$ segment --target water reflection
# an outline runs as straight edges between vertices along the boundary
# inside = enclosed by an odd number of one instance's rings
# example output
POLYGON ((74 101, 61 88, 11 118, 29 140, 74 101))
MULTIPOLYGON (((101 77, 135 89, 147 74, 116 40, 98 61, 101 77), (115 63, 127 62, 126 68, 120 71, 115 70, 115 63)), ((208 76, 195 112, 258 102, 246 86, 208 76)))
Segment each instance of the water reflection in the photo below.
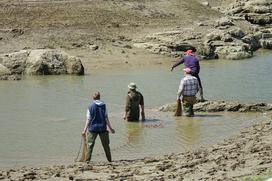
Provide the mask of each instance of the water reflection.
POLYGON ((127 142, 130 144, 140 144, 144 142, 140 141, 144 138, 142 136, 143 126, 143 122, 128 122, 126 123, 127 133, 127 142))
POLYGON ((202 120, 196 117, 181 117, 174 120, 176 120, 176 127, 177 137, 181 139, 178 140, 181 141, 188 147, 190 147, 193 145, 197 142, 199 138, 202 133, 200 132, 202 131, 200 126, 198 122, 202 120))
POLYGON ((162 128, 164 127, 162 121, 158 119, 146 119, 145 121, 133 122, 128 122, 126 123, 127 133, 127 139, 129 144, 135 145, 144 144, 144 140, 146 140, 146 139, 143 134, 144 129, 151 129, 158 128, 162 128))
MULTIPOLYGON (((212 113, 206 114, 208 113, 196 113, 194 117, 184 117, 186 116, 179 117, 175 117, 176 129, 177 144, 178 144, 182 143, 183 147, 181 148, 186 149, 192 149, 196 147, 196 145, 200 146, 201 145, 206 145, 207 143, 211 143, 218 139, 214 133, 216 132, 221 133, 220 137, 227 134, 227 131, 223 129, 225 126, 228 130, 230 126, 231 128, 232 126, 228 124, 230 124, 236 122, 241 118, 237 117, 234 119, 228 114, 221 113, 221 114, 212 113), (229 120, 232 119, 232 121, 229 120)), ((243 120, 249 119, 250 118, 244 117, 243 120)), ((242 122, 242 120, 240 120, 240 125, 242 122)))

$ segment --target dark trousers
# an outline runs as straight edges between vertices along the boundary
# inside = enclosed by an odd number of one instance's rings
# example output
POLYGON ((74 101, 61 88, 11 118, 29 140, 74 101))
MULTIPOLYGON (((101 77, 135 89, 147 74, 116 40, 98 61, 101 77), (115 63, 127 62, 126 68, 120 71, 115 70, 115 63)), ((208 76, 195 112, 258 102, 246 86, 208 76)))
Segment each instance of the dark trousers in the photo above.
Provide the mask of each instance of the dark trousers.
POLYGON ((199 83, 200 88, 202 89, 202 84, 200 79, 199 74, 195 73, 192 73, 192 76, 196 77, 199 83))
POLYGON ((193 106, 196 102, 196 97, 194 96, 183 96, 182 103, 183 101, 183 107, 184 115, 186 116, 190 116, 188 117, 194 116, 194 113, 193 106))
POLYGON ((204 100, 203 94, 203 90, 201 80, 198 74, 196 73, 192 73, 192 76, 196 77, 199 83, 200 89, 199 88, 201 100, 204 100))
POLYGON ((88 132, 87 141, 87 153, 86 162, 89 162, 91 159, 92 154, 95 143, 95 141, 98 135, 99 135, 100 139, 106 155, 108 161, 110 162, 112 161, 111 157, 111 153, 109 143, 110 143, 109 139, 109 135, 108 131, 104 132, 88 132))

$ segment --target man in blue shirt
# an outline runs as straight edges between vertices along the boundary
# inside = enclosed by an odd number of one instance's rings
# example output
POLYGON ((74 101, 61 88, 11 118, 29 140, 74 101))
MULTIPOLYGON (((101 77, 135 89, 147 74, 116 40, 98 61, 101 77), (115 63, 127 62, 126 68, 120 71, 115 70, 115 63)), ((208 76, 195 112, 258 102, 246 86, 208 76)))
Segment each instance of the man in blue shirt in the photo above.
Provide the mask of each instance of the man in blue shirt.
POLYGON ((99 134, 100 139, 106 155, 108 161, 110 162, 112 161, 111 156, 111 154, 109 144, 110 143, 109 139, 109 135, 107 130, 107 126, 111 132, 111 133, 115 133, 115 131, 112 127, 110 121, 109 121, 105 103, 102 101, 100 101, 100 94, 101 93, 97 92, 93 94, 93 101, 89 106, 87 110, 87 118, 85 126, 83 132, 82 130, 82 135, 85 139, 86 138, 86 134, 88 131, 87 138, 87 145, 88 149, 86 157, 86 163, 90 162, 96 138, 99 134))
POLYGON ((183 63, 185 68, 190 68, 192 72, 191 73, 192 76, 196 77, 199 83, 200 89, 200 96, 201 100, 204 100, 203 94, 203 90, 201 82, 199 75, 200 69, 199 60, 193 55, 193 51, 192 50, 188 50, 187 49, 186 54, 182 59, 180 59, 172 66, 171 70, 172 72, 174 68, 183 63))

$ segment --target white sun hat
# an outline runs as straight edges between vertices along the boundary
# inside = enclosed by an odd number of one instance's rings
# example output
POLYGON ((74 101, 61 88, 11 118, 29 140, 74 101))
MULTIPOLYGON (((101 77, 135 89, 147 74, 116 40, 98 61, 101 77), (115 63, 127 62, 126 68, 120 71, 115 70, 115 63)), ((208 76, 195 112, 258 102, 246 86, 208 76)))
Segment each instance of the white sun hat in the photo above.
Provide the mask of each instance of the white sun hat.
POLYGON ((136 84, 132 82, 128 85, 129 90, 130 89, 134 89, 133 90, 137 88, 136 84))

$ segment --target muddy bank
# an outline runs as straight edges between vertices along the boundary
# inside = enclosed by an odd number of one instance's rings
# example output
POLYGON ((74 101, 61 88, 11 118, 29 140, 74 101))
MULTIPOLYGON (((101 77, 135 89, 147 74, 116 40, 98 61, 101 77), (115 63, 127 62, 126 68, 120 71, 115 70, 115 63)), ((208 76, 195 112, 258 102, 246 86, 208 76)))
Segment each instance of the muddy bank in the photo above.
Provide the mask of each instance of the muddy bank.
MULTIPOLYGON (((253 104, 247 103, 248 104, 236 102, 216 101, 206 101, 204 102, 199 102, 194 105, 194 111, 199 112, 219 112, 223 111, 236 112, 263 112, 272 111, 272 104, 268 103, 251 103, 253 104)), ((162 106, 157 110, 164 112, 174 112, 176 109, 176 103, 171 103, 173 104, 167 104, 162 106)))
POLYGON ((137 160, 121 160, 110 163, 91 163, 90 165, 80 164, 75 164, 66 166, 62 165, 46 167, 35 167, 33 168, 25 167, 0 171, 0 178, 3 180, 25 180, 29 179, 34 180, 71 180, 84 181, 96 179, 101 180, 187 180, 240 180, 245 177, 260 175, 264 175, 272 171, 272 121, 268 120, 245 129, 240 132, 240 134, 223 142, 210 147, 182 153, 178 153, 178 150, 173 151, 173 154, 156 157, 149 157, 137 160))
MULTIPOLYGON (((97 69, 103 70, 115 67, 127 68, 168 63, 178 56, 185 50, 189 48, 196 49, 199 57, 206 59, 241 59, 253 56, 253 52, 260 48, 271 49, 272 36, 271 23, 271 2, 267 0, 261 1, 254 0, 246 1, 222 0, 219 4, 212 0, 202 1, 155 1, 150 0, 140 1, 126 1, 122 0, 110 1, 101 1, 97 0, 87 1, 82 0, 72 1, 63 0, 63 1, 38 0, 31 1, 23 0, 19 2, 0 1, 0 22, 1 26, 0 33, 0 53, 6 54, 17 51, 29 49, 55 49, 62 50, 81 59, 87 73, 97 69), (161 55, 164 61, 152 59, 147 60, 146 55, 150 53, 161 55)), ((8 79, 6 76, 1 79, 8 79)))

